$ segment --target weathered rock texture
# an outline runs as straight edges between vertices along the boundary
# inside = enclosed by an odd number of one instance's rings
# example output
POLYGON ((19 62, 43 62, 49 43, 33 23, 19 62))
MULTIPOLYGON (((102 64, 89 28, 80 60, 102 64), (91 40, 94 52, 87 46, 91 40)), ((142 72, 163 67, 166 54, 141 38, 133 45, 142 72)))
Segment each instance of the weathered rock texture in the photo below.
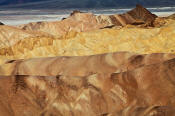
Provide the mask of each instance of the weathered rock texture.
POLYGON ((175 19, 175 14, 171 14, 173 15, 168 16, 168 18, 175 19))
POLYGON ((174 20, 170 20, 165 26, 161 26, 160 28, 151 28, 147 29, 143 28, 128 26, 124 27, 120 29, 103 29, 94 31, 75 33, 71 33, 71 32, 67 34, 63 37, 58 39, 57 38, 39 37, 35 37, 26 39, 22 39, 17 43, 14 45, 9 47, 5 47, 0 50, 0 55, 5 57, 14 59, 23 58, 45 57, 50 56, 79 56, 99 54, 121 51, 127 51, 139 53, 143 54, 146 53, 174 53, 175 47, 174 48, 175 26, 175 22, 174 20))
POLYGON ((158 18, 154 15, 141 6, 137 5, 137 7, 127 13, 120 15, 104 16, 102 15, 98 16, 88 13, 75 12, 71 14, 71 16, 66 19, 62 21, 50 22, 43 22, 33 23, 21 26, 20 28, 8 26, 0 26, 0 35, 1 39, 0 50, 0 54, 1 60, 4 58, 12 59, 25 58, 43 57, 54 56, 80 56, 89 55, 100 54, 119 51, 129 51, 139 53, 157 53, 163 52, 174 53, 174 29, 175 21, 168 19, 158 18), (145 25, 149 24, 154 25, 160 28, 142 28, 133 25, 141 24, 145 25), (124 26, 123 28, 114 26, 116 25, 124 26), (43 23, 48 23, 44 26, 43 23), (114 28, 110 29, 109 27, 114 27, 114 28), (126 25, 128 24, 134 24, 132 25, 126 25))
POLYGON ((5 76, 14 75, 32 75, 37 76, 35 75, 50 76, 62 75, 69 76, 87 76, 93 74, 99 73, 102 74, 106 74, 116 72, 123 72, 128 70, 132 70, 139 67, 146 65, 154 64, 165 61, 170 59, 175 58, 174 54, 158 54, 141 55, 132 53, 124 52, 118 52, 116 53, 110 53, 106 54, 89 56, 67 57, 59 57, 41 58, 25 60, 14 60, 8 61, 3 65, 1 65, 0 70, 0 75, 7 75, 5 76), (41 64, 42 64, 42 68, 39 68, 41 64))
POLYGON ((82 13, 78 11, 73 12, 70 17, 61 21, 51 22, 41 22, 22 25, 18 27, 5 26, 0 26, 0 112, 0 116, 175 116, 175 110, 175 55, 170 53, 175 53, 175 21, 171 18, 159 18, 138 4, 135 9, 124 14, 107 16, 102 15, 98 16, 88 13, 82 13), (129 52, 120 52, 122 51, 131 51, 129 52))
POLYGON ((146 9, 140 5, 137 5, 136 8, 124 14, 117 15, 113 15, 107 16, 103 15, 95 16, 94 14, 88 13, 84 13, 76 11, 71 14, 68 18, 61 21, 49 22, 43 22, 31 23, 19 26, 21 29, 28 30, 32 30, 45 32, 55 36, 55 37, 59 37, 71 31, 79 32, 93 30, 97 29, 102 28, 113 25, 118 26, 124 26, 128 24, 133 24, 135 25, 144 24, 148 26, 153 26, 153 23, 157 16, 153 14, 146 9))
MULTIPOLYGON (((88 76, 66 76, 62 75, 52 76, 39 76, 21 75, 5 76, 1 76, 0 83, 0 101, 0 106, 1 115, 12 116, 30 116, 28 115, 37 116, 42 116, 40 115, 48 116, 52 115, 59 116, 63 115, 66 116, 74 116, 72 115, 81 116, 107 116, 171 116, 175 116, 175 88, 175 81, 174 77, 175 65, 175 59, 170 59, 172 60, 168 60, 153 64, 143 65, 137 68, 123 72, 115 73, 111 73, 103 74, 105 73, 92 74, 88 76)), ((132 62, 138 62, 136 58, 132 62)), ((37 69, 39 70, 42 69, 42 66, 37 69)), ((57 71, 57 68, 53 69, 57 71)), ((17 70, 20 72, 21 69, 17 70)))
POLYGON ((6 25, 1 25, 0 28, 0 48, 9 47, 13 46, 14 45, 20 41, 24 39, 30 38, 31 40, 31 38, 42 37, 53 37, 50 35, 45 33, 34 31, 25 31, 15 27, 6 25))

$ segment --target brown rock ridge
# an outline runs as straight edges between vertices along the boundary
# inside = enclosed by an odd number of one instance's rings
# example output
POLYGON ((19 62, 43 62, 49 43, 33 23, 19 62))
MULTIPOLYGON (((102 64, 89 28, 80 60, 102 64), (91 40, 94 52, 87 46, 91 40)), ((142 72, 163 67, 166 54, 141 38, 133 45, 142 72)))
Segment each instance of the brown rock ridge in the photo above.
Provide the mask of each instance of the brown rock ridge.
POLYGON ((21 40, 28 38, 44 37, 52 37, 52 36, 48 34, 35 31, 36 32, 32 31, 28 31, 22 30, 18 28, 11 26, 5 25, 1 25, 0 28, 0 49, 6 47, 10 47, 16 44, 21 40))
MULTIPOLYGON (((45 76, 15 75, 6 77, 1 75, 0 79, 0 111, 0 115, 13 116, 43 116, 41 115, 48 116, 52 115, 59 116, 125 116, 175 116, 175 88, 175 81, 174 77, 175 67, 175 59, 165 61, 161 62, 155 64, 147 65, 128 71, 120 73, 99 74, 95 74, 88 76, 81 77, 75 76, 45 76)), ((38 69, 42 69, 42 67, 38 67, 38 69)))
POLYGON ((140 22, 138 21, 145 23, 146 24, 150 24, 148 25, 153 26, 153 24, 154 20, 158 17, 154 14, 153 14, 147 10, 147 9, 140 5, 136 5, 136 8, 126 13, 126 15, 129 14, 136 22, 133 23, 137 23, 137 21, 140 22))
MULTIPOLYGON (((123 25, 129 24, 133 24, 135 20, 136 21, 140 20, 147 21, 149 22, 153 20, 155 16, 141 6, 137 6, 135 9, 129 12, 122 15, 116 15, 111 17, 111 16, 96 16, 90 13, 82 13, 77 11, 73 13, 72 13, 70 17, 62 21, 58 21, 54 23, 52 22, 38 22, 35 26, 35 23, 31 23, 30 29, 20 29, 15 27, 9 26, 0 26, 0 38, 2 38, 0 41, 1 42, 0 47, 0 55, 8 56, 13 59, 20 58, 42 57, 49 56, 69 55, 73 55, 72 53, 79 55, 87 55, 98 54, 107 53, 105 52, 100 52, 97 50, 86 50, 93 47, 92 46, 86 47, 87 45, 82 43, 90 43, 88 39, 84 37, 83 34, 77 32, 84 31, 88 31, 92 33, 94 29, 105 28, 110 28, 116 25, 125 26, 123 25), (76 51, 75 52, 75 53, 69 50, 64 50, 66 49, 70 49, 74 51, 75 45, 77 49, 77 45, 82 48, 81 49, 82 52, 87 51, 91 52, 89 53, 80 53, 76 51), (73 43, 74 48, 68 48, 70 47, 64 45, 61 49, 55 44, 61 44, 63 43, 69 44, 73 43), (78 36, 82 36, 81 38, 86 42, 79 42, 79 39, 73 40, 78 36), (61 39, 71 39, 70 42, 66 41, 63 42, 59 41, 61 39), (35 50, 42 49, 43 49, 43 47, 47 49, 48 50, 38 50, 41 51, 45 51, 42 53, 35 50), (119 23, 118 25, 115 20, 112 19, 116 19, 119 23), (46 25, 42 25, 43 23, 47 23, 46 25), (60 36, 57 35, 61 32, 60 36), (136 13, 144 14, 140 15, 136 13), (78 45, 79 43, 82 45, 78 45), (33 53, 28 53, 31 52, 33 53), (33 56, 30 55, 32 54, 33 56)), ((107 33, 109 34, 109 38, 113 34, 117 37, 119 29, 115 29, 115 35, 113 31, 109 32, 108 30, 107 33)), ((103 37, 106 32, 104 31, 100 34, 95 34, 95 33, 91 35, 92 38, 97 35, 103 37)), ((116 48, 115 51, 111 51, 107 50, 107 52, 116 52, 116 48)), ((155 25, 159 25, 160 23, 154 23, 155 25)), ((28 28, 28 25, 25 25, 25 28, 28 28)), ((164 25, 165 23, 164 22, 160 25, 164 25)), ((110 46, 108 46, 103 45, 107 48, 110 46)), ((139 35, 133 35, 136 36, 140 36, 141 34, 139 35)), ((147 36, 147 32, 145 32, 146 34, 145 35, 147 36)), ((120 50, 123 51, 128 51, 126 50, 120 50)), ((158 21, 156 22, 160 22, 162 21, 158 21)), ((155 34, 154 32, 152 35, 155 34)), ((122 29, 121 32, 123 32, 122 29)))
POLYGON ((128 24, 137 25, 152 26, 153 28, 154 24, 153 23, 157 17, 157 16, 148 11, 147 9, 140 5, 136 5, 136 6, 137 7, 132 10, 128 12, 123 14, 119 14, 107 16, 103 16, 103 15, 98 16, 100 21, 103 22, 104 22, 103 19, 107 21, 109 24, 109 22, 114 25, 119 26, 126 26, 128 24))
MULTIPOLYGON (((10 47, 6 46, 0 50, 0 57, 12 59, 21 59, 41 57, 67 56, 80 56, 100 54, 107 53, 123 51, 135 52, 140 54, 161 53, 175 53, 174 36, 175 38, 175 20, 168 19, 166 26, 163 19, 162 23, 157 23, 156 25, 160 24, 160 28, 148 28, 130 27, 127 26, 120 29, 102 29, 93 31, 76 33, 77 32, 70 32, 60 38, 40 37, 31 37, 24 39, 19 39, 17 43, 11 46, 10 47)), ((159 22, 158 18, 155 20, 159 22)), ((6 42, 8 46, 8 41, 6 41, 6 42)), ((11 42, 14 39, 12 38, 11 42)), ((7 33, 8 35, 8 30, 7 33)))
POLYGON ((173 19, 175 19, 175 14, 171 14, 173 15, 168 16, 168 18, 173 19))
POLYGON ((143 24, 147 25, 148 26, 153 26, 153 23, 157 16, 153 14, 146 9, 140 5, 137 5, 136 8, 128 12, 123 14, 106 16, 104 15, 95 16, 94 14, 88 13, 83 13, 79 11, 76 11, 72 13, 71 14, 69 17, 61 21, 47 22, 43 22, 31 23, 23 25, 20 25, 19 28, 26 30, 31 30, 44 32, 56 36, 54 37, 59 37, 65 34, 70 31, 81 32, 98 29, 108 27, 112 25, 119 26, 124 26, 128 24, 138 25, 143 24))
POLYGON ((76 14, 69 17, 68 18, 61 21, 47 22, 41 22, 31 23, 23 25, 20 25, 19 28, 24 30, 28 30, 39 31, 47 33, 52 35, 56 37, 57 38, 62 36, 68 32, 72 31, 79 32, 92 30, 97 29, 104 27, 103 25, 97 22, 96 17, 96 16, 90 13, 76 13, 76 14))
POLYGON ((170 59, 175 58, 175 54, 161 54, 161 53, 145 55, 141 55, 132 53, 124 52, 121 52, 117 53, 111 53, 99 55, 71 57, 56 57, 40 58, 25 60, 16 60, 8 61, 3 65, 0 66, 0 75, 8 75, 6 76, 13 75, 32 75, 37 76, 35 75, 44 76, 55 76, 59 75, 72 76, 86 76, 98 73, 102 74, 104 73, 105 74, 117 72, 123 72, 128 70, 132 70, 139 67, 146 65, 154 64, 165 61, 170 59), (43 67, 39 68, 38 68, 41 64, 42 66, 43 67))

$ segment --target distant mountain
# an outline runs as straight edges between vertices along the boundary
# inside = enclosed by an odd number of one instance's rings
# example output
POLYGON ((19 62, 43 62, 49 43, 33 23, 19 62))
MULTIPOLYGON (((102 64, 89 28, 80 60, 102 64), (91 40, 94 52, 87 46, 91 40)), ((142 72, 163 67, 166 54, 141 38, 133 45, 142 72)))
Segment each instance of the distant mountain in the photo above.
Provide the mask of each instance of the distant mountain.
POLYGON ((24 8, 29 9, 27 8, 36 9, 46 9, 55 8, 59 9, 66 8, 103 8, 114 7, 118 8, 123 7, 132 7, 136 5, 136 4, 140 4, 146 7, 164 6, 175 6, 175 1, 173 0, 1 0, 0 3, 1 8, 24 8))

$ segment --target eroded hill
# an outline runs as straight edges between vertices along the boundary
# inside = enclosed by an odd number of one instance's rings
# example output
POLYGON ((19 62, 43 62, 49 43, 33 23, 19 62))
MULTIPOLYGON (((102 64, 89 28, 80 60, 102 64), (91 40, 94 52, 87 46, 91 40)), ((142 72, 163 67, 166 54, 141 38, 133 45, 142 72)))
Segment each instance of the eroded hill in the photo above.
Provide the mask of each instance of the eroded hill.
POLYGON ((90 13, 82 13, 78 11, 73 12, 68 18, 61 21, 51 22, 39 22, 16 26, 16 27, 4 25, 0 25, 0 112, 0 116, 88 116, 175 116, 175 81, 174 77, 175 63, 175 20, 171 17, 158 17, 151 13, 146 9, 137 4, 136 8, 126 13, 107 16, 101 15, 97 16, 90 13))

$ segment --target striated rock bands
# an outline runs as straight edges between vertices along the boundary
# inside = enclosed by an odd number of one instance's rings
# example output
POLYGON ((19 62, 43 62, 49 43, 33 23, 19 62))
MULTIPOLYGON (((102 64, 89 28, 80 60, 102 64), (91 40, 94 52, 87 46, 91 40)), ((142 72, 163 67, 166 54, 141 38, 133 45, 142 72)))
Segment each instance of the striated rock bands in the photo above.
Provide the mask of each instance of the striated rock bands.
POLYGON ((159 28, 150 28, 148 29, 136 27, 128 27, 124 27, 120 29, 103 29, 92 31, 77 33, 71 32, 64 36, 58 39, 59 38, 45 37, 37 37, 22 39, 21 40, 17 39, 18 43, 14 44, 13 46, 1 48, 0 53, 1 56, 12 59, 25 58, 43 57, 50 56, 79 56, 99 54, 108 53, 108 52, 127 51, 134 52, 142 54, 155 53, 174 53, 175 48, 174 47, 174 43, 175 31, 174 33, 175 26, 175 22, 174 20, 170 20, 166 25, 159 28))
POLYGON ((175 104, 174 100, 175 92, 174 75, 175 65, 175 59, 173 59, 154 64, 147 65, 128 71, 118 73, 98 74, 92 74, 88 76, 66 76, 62 75, 54 76, 40 76, 18 75, 10 76, 6 77, 1 75, 0 87, 1 105, 0 110, 3 115, 9 116, 13 115, 20 116, 37 115, 35 116, 43 115, 47 116, 51 115, 62 116, 60 115, 69 116, 74 116, 72 115, 81 116, 95 116, 99 115, 101 116, 105 115, 110 116, 149 116, 153 114, 159 116, 172 116, 175 114, 174 109, 175 104))
POLYGON ((154 64, 162 62, 171 59, 175 58, 175 54, 155 54, 143 55, 125 52, 119 52, 115 53, 110 53, 106 54, 89 56, 69 57, 59 57, 41 58, 25 60, 14 60, 8 61, 3 65, 1 65, 0 69, 0 75, 8 75, 6 76, 13 75, 31 75, 54 76, 58 75, 73 76, 87 76, 93 74, 99 73, 102 74, 106 74, 116 72, 123 72, 128 70, 132 70, 139 67, 146 65, 154 64), (42 63, 42 68, 37 68, 41 65, 42 63))
POLYGON ((26 25, 20 25, 19 27, 24 30, 32 30, 44 32, 52 35, 56 37, 59 37, 71 31, 81 32, 102 28, 104 27, 113 25, 118 26, 124 26, 128 24, 132 24, 136 25, 140 24, 144 24, 148 26, 153 26, 153 23, 155 19, 157 16, 153 14, 146 9, 140 5, 137 5, 136 8, 126 13, 118 15, 117 14, 115 15, 106 16, 102 15, 96 16, 90 13, 83 13, 79 11, 76 11, 72 13, 69 17, 61 21, 49 22, 41 22, 25 24, 26 25))
POLYGON ((0 116, 175 116, 175 62, 175 20, 171 17, 158 17, 151 13, 146 9, 137 4, 136 8, 126 13, 107 16, 103 15, 96 16, 90 13, 83 13, 75 10, 69 17, 61 21, 49 22, 39 22, 16 26, 16 27, 4 25, 0 25, 0 116))

